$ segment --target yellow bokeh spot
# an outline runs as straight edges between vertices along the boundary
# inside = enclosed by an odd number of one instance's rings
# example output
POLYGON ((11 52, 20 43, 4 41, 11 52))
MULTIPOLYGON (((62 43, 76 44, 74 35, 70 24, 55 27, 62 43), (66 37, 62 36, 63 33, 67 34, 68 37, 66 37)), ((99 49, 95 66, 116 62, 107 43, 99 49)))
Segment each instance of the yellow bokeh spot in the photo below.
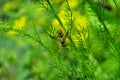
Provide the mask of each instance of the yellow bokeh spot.
POLYGON ((36 9, 37 12, 40 12, 44 10, 44 8, 38 7, 36 9))
POLYGON ((44 17, 42 17, 37 20, 37 24, 44 24, 46 22, 46 18, 44 17))
POLYGON ((11 9, 12 5, 10 2, 8 2, 6 3, 5 4, 3 7, 4 12, 5 11, 9 11, 11 9))
POLYGON ((81 26, 87 26, 87 21, 85 16, 81 16, 79 15, 77 19, 75 20, 80 23, 81 26))
POLYGON ((78 38, 80 38, 80 35, 73 35, 71 36, 74 42, 77 47, 79 46, 79 42, 78 38))
POLYGON ((81 30, 81 26, 83 28, 84 26, 84 28, 88 26, 88 24, 87 19, 85 15, 81 15, 80 12, 76 11, 74 13, 75 22, 73 23, 75 23, 75 27, 79 30, 81 30), (79 24, 79 25, 78 26, 78 24, 79 24))
POLYGON ((15 20, 14 24, 14 28, 19 29, 20 29, 24 28, 26 23, 27 17, 25 16, 20 17, 19 19, 15 20))
POLYGON ((77 5, 78 7, 78 5, 80 1, 81 0, 68 0, 69 4, 71 8, 75 8, 77 5))
POLYGON ((17 34, 17 32, 13 31, 8 31, 7 34, 11 36, 17 34))
POLYGON ((56 31, 59 27, 60 29, 60 25, 57 19, 53 19, 52 21, 52 25, 55 26, 56 31))
POLYGON ((64 26, 66 24, 67 20, 65 14, 66 12, 63 10, 62 9, 58 15, 60 18, 64 26))

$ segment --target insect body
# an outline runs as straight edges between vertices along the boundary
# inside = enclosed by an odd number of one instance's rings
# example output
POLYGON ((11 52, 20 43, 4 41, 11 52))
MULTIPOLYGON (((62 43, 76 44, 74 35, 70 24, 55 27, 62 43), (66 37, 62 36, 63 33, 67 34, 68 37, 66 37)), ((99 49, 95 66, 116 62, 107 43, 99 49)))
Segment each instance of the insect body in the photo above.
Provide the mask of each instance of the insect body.
POLYGON ((66 46, 64 37, 63 37, 61 39, 60 37, 60 41, 63 48, 64 47, 66 46))
POLYGON ((68 35, 68 32, 64 35, 61 29, 59 29, 58 32, 59 40, 63 48, 64 47, 66 46, 65 42, 67 41, 65 41, 68 35))
POLYGON ((59 37, 63 37, 64 34, 63 33, 61 29, 58 30, 58 35, 59 37))
POLYGON ((65 42, 67 41, 65 41, 68 35, 68 32, 64 35, 62 30, 60 29, 59 28, 57 35, 58 33, 58 39, 47 33, 51 38, 55 40, 60 42, 63 48, 64 47, 66 46, 65 42))

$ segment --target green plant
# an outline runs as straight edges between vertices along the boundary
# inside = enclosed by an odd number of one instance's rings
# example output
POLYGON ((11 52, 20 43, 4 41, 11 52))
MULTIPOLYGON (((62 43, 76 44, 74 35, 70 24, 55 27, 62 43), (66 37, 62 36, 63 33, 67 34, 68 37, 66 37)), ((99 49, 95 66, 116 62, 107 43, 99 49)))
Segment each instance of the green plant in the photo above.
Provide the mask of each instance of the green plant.
MULTIPOLYGON (((102 80, 100 79, 109 80, 119 80, 120 64, 120 40, 119 42, 120 37, 120 33, 119 24, 120 24, 119 17, 120 12, 119 11, 120 7, 118 5, 117 1, 113 0, 114 1, 110 0, 113 2, 109 7, 110 9, 104 5, 107 3, 107 6, 110 2, 109 1, 99 0, 84 0, 78 1, 78 5, 74 7, 72 7, 72 3, 68 0, 62 0, 57 2, 52 0, 43 0, 37 1, 38 0, 31 2, 32 7, 30 7, 30 10, 34 10, 37 7, 39 7, 40 12, 36 12, 36 17, 33 12, 29 13, 29 11, 24 12, 24 14, 20 13, 19 17, 20 16, 26 14, 26 16, 30 16, 27 23, 28 23, 25 28, 17 27, 12 27, 9 23, 0 21, 0 36, 5 37, 3 36, 7 36, 9 39, 9 35, 2 35, 5 34, 11 31, 19 38, 21 35, 21 39, 25 38, 26 44, 27 44, 31 47, 26 46, 28 47, 28 55, 25 49, 26 57, 27 58, 22 58, 26 61, 19 60, 21 57, 16 58, 12 57, 8 57, 7 60, 2 59, 3 56, 4 58, 5 52, 1 52, 0 62, 0 65, 2 65, 0 75, 2 78, 4 80, 4 76, 8 75, 7 74, 2 74, 3 71, 5 73, 5 67, 8 71, 12 71, 8 73, 14 72, 13 66, 12 68, 11 69, 12 62, 19 62, 21 63, 19 69, 26 70, 22 76, 18 75, 23 73, 18 70, 15 70, 19 72, 17 76, 16 74, 16 79, 20 78, 24 80, 28 79, 33 80, 51 80, 55 79, 62 80, 102 80), (37 17, 43 18, 44 21, 37 24, 34 20, 36 21, 37 17), (10 62, 10 63, 6 68, 5 64, 1 62, 2 60, 6 62, 10 62), (33 15, 35 19, 31 21, 33 15), (111 5, 115 5, 115 7, 111 6, 111 5)), ((9 75, 11 80, 13 80, 11 76, 15 76, 14 73, 11 75, 9 75)), ((13 41, 17 38, 15 37, 14 36, 13 41)), ((19 44, 15 45, 19 48, 19 44)), ((30 5, 30 2, 25 4, 30 5)), ((24 11, 24 8, 20 9, 24 11)), ((24 41, 20 40, 21 43, 24 41)), ((22 52, 17 51, 21 54, 22 52)), ((19 42, 19 40, 17 41, 14 42, 19 42)), ((11 53, 13 52, 10 49, 11 53)), ((20 48, 20 50, 24 50, 22 49, 20 48)), ((15 64, 12 65, 14 66, 15 64)))

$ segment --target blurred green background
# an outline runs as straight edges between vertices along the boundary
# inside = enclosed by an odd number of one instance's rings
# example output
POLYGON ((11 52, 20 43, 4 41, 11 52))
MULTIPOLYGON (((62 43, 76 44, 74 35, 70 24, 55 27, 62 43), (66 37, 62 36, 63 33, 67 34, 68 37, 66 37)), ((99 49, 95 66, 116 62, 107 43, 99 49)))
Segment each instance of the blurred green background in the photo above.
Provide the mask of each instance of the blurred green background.
MULTIPOLYGON (((74 25, 73 29, 71 32, 72 37, 74 45, 69 41, 71 40, 66 40, 67 44, 70 47, 66 48, 63 48, 60 43, 56 41, 51 39, 46 33, 45 31, 50 31, 55 30, 53 33, 56 36, 57 29, 61 28, 61 26, 57 20, 55 19, 54 12, 48 9, 48 11, 44 10, 45 7, 44 7, 40 5, 40 1, 46 1, 44 0, 0 0, 0 36, 0 80, 103 80, 101 79, 108 80, 119 80, 120 62, 119 57, 120 59, 120 36, 119 32, 120 30, 119 26, 120 12, 119 13, 120 5, 120 1, 116 0, 116 4, 115 5, 114 0, 106 0, 101 6, 97 6, 96 9, 91 7, 90 7, 92 3, 89 4, 89 0, 68 0, 73 13, 73 17, 74 25), (58 63, 53 61, 57 58, 53 55, 59 53, 65 53, 66 58, 71 58, 67 60, 71 60, 77 64, 76 60, 80 61, 81 60, 83 60, 83 62, 78 64, 85 64, 88 70, 87 71, 91 73, 94 72, 96 78, 94 79, 78 79, 70 78, 66 79, 63 75, 61 79, 61 74, 59 74, 60 70, 53 66, 55 65, 59 66, 59 64, 64 64, 59 62, 58 63), (105 25, 102 25, 100 30, 100 26, 102 22, 102 17, 100 20, 99 16, 103 14, 104 14, 104 21, 107 26, 107 27, 110 32, 111 37, 105 32, 103 26, 105 25), (81 54, 85 52, 83 48, 87 48, 87 54, 90 58, 87 63, 87 58, 87 57, 83 58, 78 60, 84 56, 78 58, 77 56, 78 54, 83 55, 81 54), (98 14, 94 14, 95 11, 96 13, 99 7, 103 9, 105 13, 99 12, 98 10, 98 14), (16 31, 7 29, 8 28, 12 28, 21 30, 23 33, 22 35, 22 32, 18 33, 16 31), (88 37, 88 33, 91 33, 90 34, 89 39, 85 37, 88 37), (79 31, 81 34, 82 32, 86 34, 79 35, 79 31), (94 63, 89 65, 87 65, 90 62, 94 63), (24 35, 24 32, 30 35, 24 35), (81 24, 82 28, 78 25, 81 24), (92 10, 94 12, 88 12, 92 10), (87 29, 91 30, 88 32, 87 29), (54 29, 51 28, 52 25, 54 29), (86 62, 84 63, 84 62, 86 58, 86 62), (92 70, 93 66, 95 68, 92 70), (118 5, 117 7, 115 6, 118 5)), ((60 17, 62 22, 65 27, 66 30, 70 30, 68 25, 73 25, 68 23, 70 21, 65 19, 68 14, 64 11, 66 11, 64 5, 66 4, 64 0, 50 0, 50 1, 54 8, 56 13, 60 17)), ((88 74, 83 71, 79 71, 83 74, 88 74)), ((62 55, 63 57, 63 54, 59 54, 61 55, 56 55, 58 56, 62 55)), ((78 67, 78 69, 83 69, 80 67, 78 67)), ((100 0, 94 0, 97 1, 102 1, 100 0)))
MULTIPOLYGON (((50 56, 48 55, 46 50, 36 42, 34 40, 24 37, 22 38, 18 36, 18 37, 16 36, 14 31, 7 31, 9 32, 1 33, 0 36, 0 80, 53 80, 56 78, 54 69, 48 68, 50 67, 49 62, 50 62, 49 59, 50 56)), ((34 0, 0 0, 0 20, 1 18, 0 25, 1 27, 5 27, 10 26, 14 28, 16 28, 23 29, 27 31, 31 34, 33 33, 31 27, 32 29, 33 23, 36 27, 37 26, 40 24, 45 22, 45 17, 41 11, 41 10, 38 4, 33 2, 33 1, 37 2, 34 0)), ((41 36, 40 34, 39 36, 41 36)))

